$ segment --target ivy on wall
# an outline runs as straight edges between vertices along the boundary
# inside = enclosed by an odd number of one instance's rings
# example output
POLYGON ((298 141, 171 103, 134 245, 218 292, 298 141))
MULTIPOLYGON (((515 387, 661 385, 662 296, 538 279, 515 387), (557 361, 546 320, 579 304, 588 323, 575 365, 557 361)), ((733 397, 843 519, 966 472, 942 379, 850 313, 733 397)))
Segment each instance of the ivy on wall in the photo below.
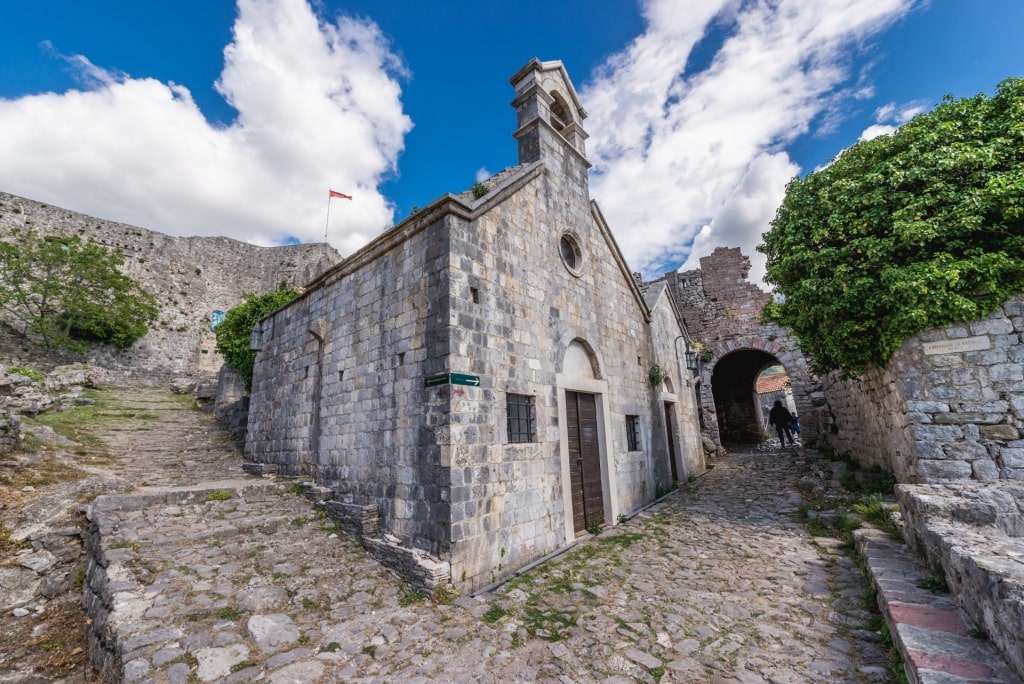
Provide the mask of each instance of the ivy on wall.
POLYGON ((299 290, 283 288, 275 291, 262 294, 246 293, 244 302, 226 312, 223 320, 215 328, 216 350, 224 355, 226 364, 238 370, 247 391, 251 388, 256 351, 250 349, 250 336, 255 325, 266 315, 273 312, 299 295, 299 290))
POLYGON ((791 329, 803 351, 812 356, 816 373, 840 370, 850 375, 884 363, 907 337, 930 327, 983 317, 1012 295, 1024 290, 1024 79, 1006 79, 993 97, 947 98, 930 113, 920 115, 893 133, 858 143, 841 154, 830 166, 789 183, 784 201, 758 249, 767 255, 767 280, 781 296, 765 308, 765 317, 791 329))

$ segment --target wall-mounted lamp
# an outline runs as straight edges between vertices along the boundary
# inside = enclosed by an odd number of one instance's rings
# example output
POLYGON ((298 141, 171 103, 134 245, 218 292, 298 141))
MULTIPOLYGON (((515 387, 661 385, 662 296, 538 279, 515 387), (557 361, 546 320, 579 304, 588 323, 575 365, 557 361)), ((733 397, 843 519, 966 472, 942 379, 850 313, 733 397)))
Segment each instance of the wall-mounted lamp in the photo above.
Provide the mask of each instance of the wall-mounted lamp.
POLYGON ((699 371, 699 364, 698 351, 687 346, 685 353, 686 363, 688 369, 692 371, 699 371))

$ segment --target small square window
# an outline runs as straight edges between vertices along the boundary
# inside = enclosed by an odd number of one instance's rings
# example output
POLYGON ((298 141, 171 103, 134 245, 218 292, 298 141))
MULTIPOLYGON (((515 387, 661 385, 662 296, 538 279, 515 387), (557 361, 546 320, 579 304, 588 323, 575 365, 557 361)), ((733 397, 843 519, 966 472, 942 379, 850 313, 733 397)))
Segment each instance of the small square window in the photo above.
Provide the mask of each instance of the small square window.
POLYGON ((526 443, 534 441, 533 396, 507 393, 506 398, 508 443, 526 443))
POLYGON ((633 415, 626 415, 626 422, 627 450, 632 452, 641 450, 640 423, 639 416, 633 415))

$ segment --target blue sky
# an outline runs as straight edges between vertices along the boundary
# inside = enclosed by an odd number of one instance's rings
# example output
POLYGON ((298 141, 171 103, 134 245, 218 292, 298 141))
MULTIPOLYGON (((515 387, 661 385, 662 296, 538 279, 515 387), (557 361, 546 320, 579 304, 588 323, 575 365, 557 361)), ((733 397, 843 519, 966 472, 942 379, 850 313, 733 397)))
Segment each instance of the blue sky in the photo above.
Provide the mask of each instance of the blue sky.
POLYGON ((860 138, 890 131, 915 113, 932 108, 947 93, 960 97, 992 92, 1000 79, 1024 75, 1023 4, 1017 0, 645 0, 461 2, 304 0, 177 0, 171 3, 53 0, 9 3, 0 26, 0 190, 176 235, 225 235, 261 244, 324 240, 328 187, 354 195, 354 201, 332 200, 328 241, 347 255, 419 206, 517 162, 509 77, 532 57, 564 61, 588 112, 591 188, 632 267, 650 278, 680 266, 691 268, 716 246, 739 246, 754 260, 753 279, 762 275, 764 263, 754 251, 791 177, 819 167, 860 138))

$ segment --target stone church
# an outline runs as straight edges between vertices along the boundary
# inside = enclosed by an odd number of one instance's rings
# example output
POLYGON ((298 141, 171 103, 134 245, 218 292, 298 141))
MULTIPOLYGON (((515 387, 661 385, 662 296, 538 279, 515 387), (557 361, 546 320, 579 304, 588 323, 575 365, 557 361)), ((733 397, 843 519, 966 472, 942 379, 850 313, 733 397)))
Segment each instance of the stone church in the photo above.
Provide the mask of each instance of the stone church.
POLYGON ((519 162, 468 191, 443 195, 309 284, 302 296, 263 320, 252 333, 256 359, 246 446, 247 466, 314 479, 332 511, 365 538, 379 537, 411 557, 430 557, 462 591, 475 591, 641 509, 678 482, 705 470, 692 371, 686 366, 688 333, 664 282, 645 286, 633 277, 597 204, 589 196, 583 109, 562 62, 532 60, 513 76, 519 162))

